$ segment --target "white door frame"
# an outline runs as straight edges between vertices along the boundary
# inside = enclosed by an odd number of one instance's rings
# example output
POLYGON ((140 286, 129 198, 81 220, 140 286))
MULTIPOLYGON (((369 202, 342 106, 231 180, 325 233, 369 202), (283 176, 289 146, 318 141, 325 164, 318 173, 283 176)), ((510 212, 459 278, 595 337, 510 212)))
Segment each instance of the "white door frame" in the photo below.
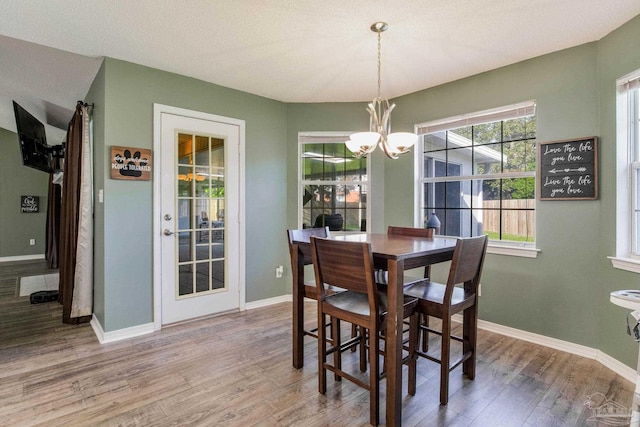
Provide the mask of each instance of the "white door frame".
POLYGON ((161 197, 160 178, 162 171, 160 171, 162 148, 161 114, 165 113, 198 119, 219 122, 239 127, 239 170, 238 182, 239 186, 238 227, 239 243, 238 241, 239 269, 238 275, 239 281, 239 310, 244 312, 246 303, 245 262, 246 257, 245 246, 245 178, 244 174, 245 166, 245 121, 211 114, 207 113, 154 103, 153 108, 154 113, 153 128, 153 162, 155 166, 153 170, 153 258, 154 265, 153 270, 153 293, 154 297, 153 316, 154 331, 160 330, 162 326, 162 288, 161 259, 161 241, 162 237, 161 230, 161 197))

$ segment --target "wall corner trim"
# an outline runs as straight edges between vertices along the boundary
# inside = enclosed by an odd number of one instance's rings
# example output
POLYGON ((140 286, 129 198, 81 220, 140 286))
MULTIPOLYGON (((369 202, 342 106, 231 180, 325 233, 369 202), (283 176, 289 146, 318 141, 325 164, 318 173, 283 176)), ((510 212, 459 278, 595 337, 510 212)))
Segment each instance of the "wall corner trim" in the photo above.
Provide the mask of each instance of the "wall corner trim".
POLYGON ((106 344, 148 334, 154 332, 154 325, 151 323, 121 329, 113 331, 105 332, 95 314, 93 314, 90 324, 100 343, 101 344, 106 344))

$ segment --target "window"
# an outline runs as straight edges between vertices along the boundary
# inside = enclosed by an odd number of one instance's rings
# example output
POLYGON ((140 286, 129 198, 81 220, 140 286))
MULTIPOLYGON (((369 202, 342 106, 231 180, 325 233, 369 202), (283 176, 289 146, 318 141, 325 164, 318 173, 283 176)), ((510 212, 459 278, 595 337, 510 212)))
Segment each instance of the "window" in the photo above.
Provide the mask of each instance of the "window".
POLYGON ((299 222, 305 227, 329 226, 331 231, 366 231, 367 206, 368 162, 367 158, 357 159, 346 147, 344 142, 349 136, 345 133, 300 133, 299 138, 300 157, 299 176, 299 222))
POLYGON ((419 205, 417 222, 420 223, 435 213, 441 223, 440 234, 452 236, 466 237, 488 234, 492 243, 503 242, 507 245, 533 247, 535 240, 535 211, 536 137, 535 103, 531 101, 506 107, 417 125, 420 143, 416 153, 420 173, 417 185, 419 205))
POLYGON ((618 92, 617 101, 617 158, 616 251, 616 257, 612 259, 614 267, 633 271, 640 272, 640 93, 640 69, 616 81, 618 92))

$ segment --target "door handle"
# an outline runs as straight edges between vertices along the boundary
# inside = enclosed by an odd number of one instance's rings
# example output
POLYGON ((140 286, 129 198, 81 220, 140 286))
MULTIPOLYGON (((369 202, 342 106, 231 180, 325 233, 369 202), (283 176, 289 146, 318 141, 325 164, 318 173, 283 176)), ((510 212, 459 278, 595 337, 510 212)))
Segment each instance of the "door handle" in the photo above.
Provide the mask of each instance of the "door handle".
POLYGON ((170 236, 176 233, 170 229, 164 229, 163 234, 166 236, 170 236))

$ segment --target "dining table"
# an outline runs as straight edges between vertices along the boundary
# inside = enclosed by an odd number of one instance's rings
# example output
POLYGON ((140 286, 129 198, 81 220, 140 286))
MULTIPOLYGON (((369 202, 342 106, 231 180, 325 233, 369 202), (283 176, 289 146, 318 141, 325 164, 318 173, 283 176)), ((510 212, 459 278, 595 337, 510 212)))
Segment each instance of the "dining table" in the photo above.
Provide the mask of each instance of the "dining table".
MULTIPOLYGON (((457 239, 436 236, 431 238, 372 233, 346 234, 334 235, 328 238, 335 240, 370 243, 374 262, 374 268, 388 271, 388 283, 387 287, 388 309, 385 338, 387 351, 385 356, 386 376, 386 426, 400 426, 402 419, 402 370, 403 328, 404 274, 407 270, 447 261, 452 259, 457 239)), ((293 274, 293 364, 297 369, 303 366, 303 324, 302 307, 304 296, 299 290, 304 284, 299 282, 304 279, 304 274, 293 274)), ((304 269, 304 265, 310 262, 310 242, 296 242, 298 249, 296 262, 300 271, 304 269)))

